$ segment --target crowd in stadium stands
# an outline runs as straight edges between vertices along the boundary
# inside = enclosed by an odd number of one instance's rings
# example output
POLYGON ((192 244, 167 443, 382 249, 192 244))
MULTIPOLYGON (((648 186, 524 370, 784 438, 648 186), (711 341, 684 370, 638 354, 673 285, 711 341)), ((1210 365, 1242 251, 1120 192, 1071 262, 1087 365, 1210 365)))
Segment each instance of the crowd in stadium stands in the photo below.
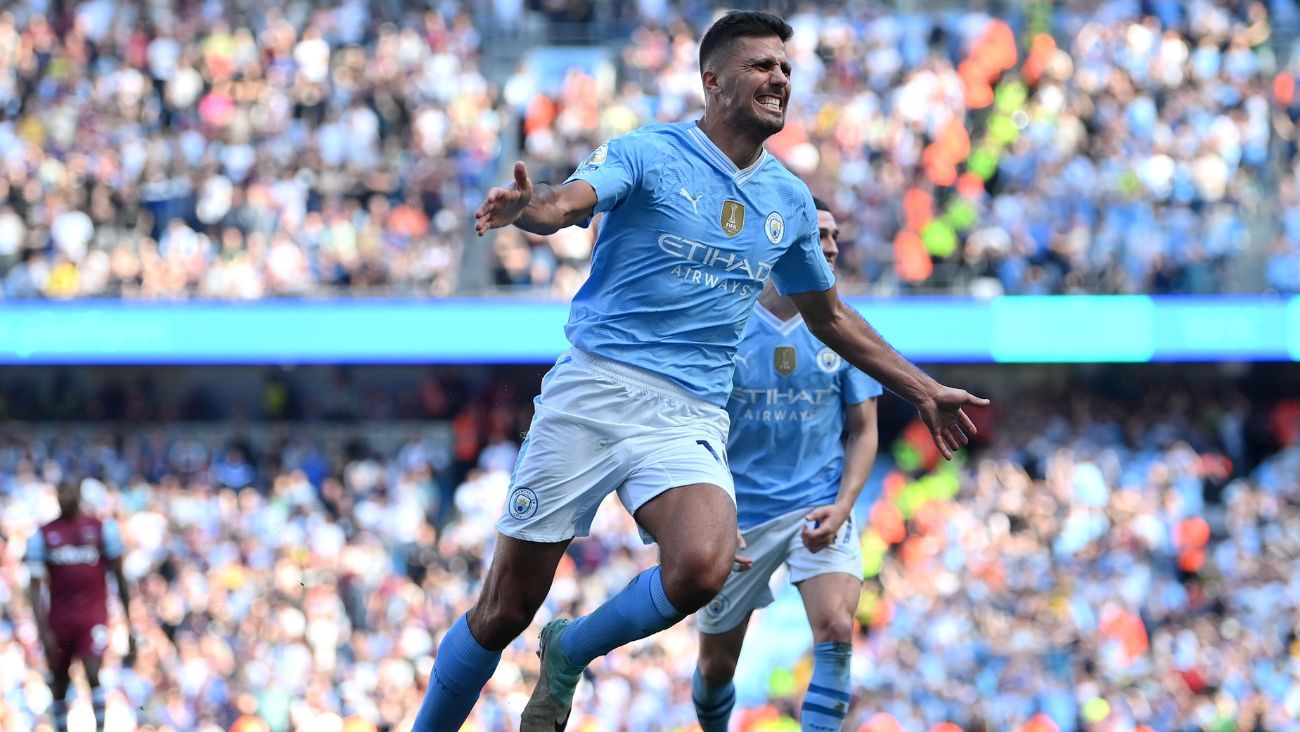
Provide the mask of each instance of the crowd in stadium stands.
MULTIPOLYGON (((789 17, 796 33, 790 44, 796 91, 785 128, 768 146, 834 205, 844 231, 842 266, 853 269, 843 280, 886 293, 929 283, 978 294, 1088 292, 1206 293, 1224 290, 1233 260, 1246 244, 1276 175, 1269 147, 1291 124, 1275 118, 1274 96, 1289 98, 1293 67, 1278 73, 1267 8, 1261 3, 1142 3, 1158 15, 1142 16, 1137 2, 1061 3, 1050 26, 1062 43, 1030 33, 1034 18, 1021 16, 1019 35, 981 10, 903 15, 883 5, 858 5, 850 12, 806 5, 789 17)), ((523 108, 529 153, 563 172, 597 143, 648 121, 691 118, 699 98, 693 29, 666 12, 637 31, 621 57, 619 83, 605 88, 576 73, 555 96, 533 96, 523 108)), ((1296 292, 1295 280, 1273 277, 1270 286, 1296 292)))
MULTIPOLYGON (((1300 728, 1300 642, 1294 630, 1300 595, 1300 400, 1251 403, 1227 391, 1193 399, 1185 391, 1153 389, 1131 399, 1031 397, 1004 411, 980 414, 982 446, 962 468, 940 469, 927 436, 901 433, 879 503, 863 519, 867 575, 853 666, 855 696, 847 729, 871 731, 1284 730, 1300 728)), ((141 652, 133 671, 107 662, 109 732, 129 729, 133 720, 157 730, 400 730, 418 707, 439 633, 467 608, 492 547, 494 521, 503 504, 516 443, 480 429, 448 440, 414 435, 379 448, 380 423, 360 423, 331 434, 322 423, 301 423, 250 443, 226 422, 169 430, 113 430, 91 424, 0 431, 0 731, 34 730, 49 701, 34 623, 22 598, 24 539, 56 511, 51 485, 64 474, 90 474, 83 493, 96 514, 117 516, 123 525, 141 652), (468 458, 445 512, 434 484, 462 458, 468 458)), ((688 730, 694 722, 689 690, 696 639, 689 621, 595 663, 579 692, 573 729, 688 730)), ((586 611, 656 559, 620 508, 606 506, 589 540, 573 544, 539 620, 586 611)), ((802 620, 750 635, 754 659, 787 655, 739 687, 741 730, 789 730, 811 665, 787 639, 802 620)), ((512 729, 536 673, 535 631, 510 645, 470 728, 492 732, 512 729)), ((83 696, 73 703, 74 730, 91 719, 83 696)), ((125 649, 125 628, 114 620, 111 657, 125 649)))
POLYGON ((70 3, 25 2, 0 9, 0 291, 4 296, 65 298, 83 296, 252 298, 303 295, 337 287, 362 294, 382 289, 437 295, 453 292, 470 214, 496 164, 504 120, 500 96, 476 68, 480 36, 459 3, 440 3, 441 10, 419 10, 401 3, 301 3, 245 14, 237 3, 144 3, 131 0, 92 0, 70 3))
MULTIPOLYGON (((180 5, 104 0, 51 4, 44 0, 0 10, 0 290, 7 298, 92 296, 253 298, 344 291, 443 295, 455 291, 471 213, 485 186, 501 175, 502 141, 519 137, 539 179, 557 181, 600 142, 646 122, 691 119, 700 109, 696 35, 716 9, 700 1, 612 3, 619 18, 642 17, 608 75, 571 69, 554 94, 529 70, 485 79, 480 26, 521 28, 526 12, 523 2, 406 4, 324 0, 249 15, 223 0, 180 5)), ((902 14, 883 3, 774 5, 790 11, 796 90, 786 128, 769 146, 835 207, 844 229, 846 284, 879 293, 922 289, 976 293, 1209 292, 1226 289, 1234 259, 1252 234, 1276 229, 1267 201, 1278 179, 1294 179, 1295 65, 1280 67, 1264 3, 1076 2, 1058 3, 1047 19, 1011 2, 1013 28, 978 9, 902 14), (1270 164, 1274 140, 1287 158, 1270 164)), ((593 244, 590 231, 570 230, 545 239, 507 230, 493 239, 488 283, 570 295, 584 279, 593 244)), ((1260 244, 1258 287, 1299 290, 1297 242, 1288 236, 1260 244)), ((528 3, 555 21, 590 19, 567 3, 528 3)))

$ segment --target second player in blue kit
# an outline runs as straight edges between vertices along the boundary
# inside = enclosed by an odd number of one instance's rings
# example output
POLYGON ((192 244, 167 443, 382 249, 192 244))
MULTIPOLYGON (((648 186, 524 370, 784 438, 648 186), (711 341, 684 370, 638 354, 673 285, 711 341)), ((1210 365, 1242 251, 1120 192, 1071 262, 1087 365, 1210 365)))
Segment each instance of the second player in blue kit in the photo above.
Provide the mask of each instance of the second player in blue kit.
POLYGON ((613 649, 669 627, 711 601, 728 578, 737 547, 736 506, 725 454, 730 420, 724 407, 730 394, 736 349, 758 294, 770 279, 793 301, 819 339, 915 405, 944 457, 965 444, 973 425, 961 409, 985 401, 936 382, 901 357, 836 294, 833 275, 822 255, 812 197, 806 186, 763 149, 763 142, 783 126, 791 90, 785 44, 793 31, 783 20, 767 13, 733 11, 713 24, 699 45, 706 106, 699 122, 648 126, 599 147, 562 186, 533 184, 523 163, 516 163, 513 186, 493 189, 475 215, 478 233, 510 224, 546 235, 604 213, 588 280, 575 297, 565 332, 572 346, 545 376, 528 435, 517 459, 489 570, 474 606, 450 628, 441 641, 415 730, 459 730, 499 662, 501 650, 528 627, 549 591, 557 566, 572 538, 587 534, 600 501, 614 492, 660 551, 660 564, 634 577, 625 588, 592 613, 573 621, 554 619, 541 632, 541 675, 522 715, 521 730, 563 730, 583 667, 613 649))
MULTIPOLYGON (((849 666, 852 628, 862 580, 862 553, 852 510, 867 480, 877 451, 876 400, 883 390, 880 384, 849 364, 812 334, 790 299, 769 288, 762 292, 737 353, 734 385, 727 408, 731 419, 728 448, 743 541, 742 558, 717 597, 696 615, 701 637, 699 662, 691 691, 703 732, 725 732, 735 701, 733 678, 752 612, 773 602, 769 579, 783 564, 801 594, 813 632, 815 669, 800 714, 804 731, 839 730, 850 704, 849 666)), ((829 207, 817 200, 822 252, 832 266, 838 254, 838 228, 829 207)))

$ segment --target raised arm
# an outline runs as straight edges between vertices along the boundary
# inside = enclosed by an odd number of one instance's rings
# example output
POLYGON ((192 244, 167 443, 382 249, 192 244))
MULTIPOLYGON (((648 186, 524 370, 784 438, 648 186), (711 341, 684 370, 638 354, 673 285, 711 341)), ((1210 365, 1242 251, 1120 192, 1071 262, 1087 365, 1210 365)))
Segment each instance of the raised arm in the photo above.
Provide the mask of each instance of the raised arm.
POLYGON ((535 234, 548 235, 592 217, 597 201, 596 192, 590 184, 581 180, 574 180, 560 186, 533 183, 528 176, 524 162, 517 162, 514 169, 514 183, 507 188, 493 187, 475 214, 477 235, 482 236, 489 230, 513 224, 519 228, 535 234))
POLYGON ((951 459, 952 452, 967 444, 970 435, 976 434, 975 426, 964 412, 962 407, 988 405, 988 400, 974 396, 963 390, 944 386, 921 371, 898 353, 854 310, 840 300, 834 286, 825 291, 798 293, 789 295, 815 336, 847 360, 914 405, 930 431, 934 442, 945 459, 951 459))

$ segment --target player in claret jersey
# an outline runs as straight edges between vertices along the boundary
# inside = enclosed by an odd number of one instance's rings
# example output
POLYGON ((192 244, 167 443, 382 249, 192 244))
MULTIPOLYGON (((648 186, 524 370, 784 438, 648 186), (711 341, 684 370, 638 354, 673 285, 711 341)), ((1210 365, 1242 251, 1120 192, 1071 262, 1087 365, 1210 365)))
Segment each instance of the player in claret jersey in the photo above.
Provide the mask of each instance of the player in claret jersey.
MULTIPOLYGON (((70 669, 74 660, 80 660, 90 687, 97 729, 104 730, 105 694, 99 680, 100 663, 108 642, 107 573, 112 572, 129 629, 129 592, 122 568, 123 543, 118 526, 114 520, 102 521, 81 511, 81 483, 64 478, 57 490, 61 514, 56 520, 40 528, 28 541, 26 560, 30 573, 29 597, 35 613, 40 639, 51 674, 51 691, 54 699, 51 711, 56 731, 63 732, 67 729, 67 695, 70 684, 70 669)), ((123 664, 130 666, 133 662, 136 648, 133 634, 129 634, 129 650, 123 664)))

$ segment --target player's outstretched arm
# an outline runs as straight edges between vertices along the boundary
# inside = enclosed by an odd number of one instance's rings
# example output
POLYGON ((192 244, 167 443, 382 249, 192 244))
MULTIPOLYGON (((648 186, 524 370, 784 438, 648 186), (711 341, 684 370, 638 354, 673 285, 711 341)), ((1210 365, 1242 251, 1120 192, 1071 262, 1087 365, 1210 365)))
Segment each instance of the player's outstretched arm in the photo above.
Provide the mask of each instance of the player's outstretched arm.
POLYGON ((834 286, 824 292, 792 293, 791 297, 815 336, 847 360, 914 405, 930 431, 934 442, 945 459, 951 459, 953 452, 965 445, 977 430, 962 408, 987 405, 989 401, 962 390, 944 386, 925 374, 895 351, 858 313, 840 300, 834 286))
POLYGON ((597 201, 595 190, 586 181, 573 181, 560 186, 533 183, 529 177, 524 163, 520 161, 514 166, 514 182, 508 187, 493 187, 475 213, 475 230, 482 237, 488 230, 513 224, 526 231, 537 234, 547 235, 592 217, 597 201))

